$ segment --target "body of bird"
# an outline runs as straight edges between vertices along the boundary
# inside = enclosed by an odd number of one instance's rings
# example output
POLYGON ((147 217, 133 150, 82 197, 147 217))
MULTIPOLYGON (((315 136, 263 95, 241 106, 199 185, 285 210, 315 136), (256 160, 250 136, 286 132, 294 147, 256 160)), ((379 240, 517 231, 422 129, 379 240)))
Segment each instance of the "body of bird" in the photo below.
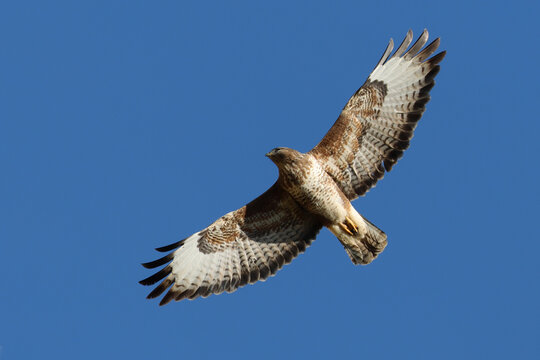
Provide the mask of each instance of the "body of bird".
POLYGON ((165 265, 160 271, 140 282, 145 286, 161 282, 147 297, 154 298, 169 290, 160 301, 161 306, 173 300, 191 299, 232 291, 247 284, 266 279, 306 249, 323 226, 327 227, 339 240, 354 264, 370 264, 387 246, 387 235, 358 213, 350 202, 364 194, 394 166, 409 144, 416 126, 423 113, 445 52, 431 56, 439 46, 439 38, 426 46, 428 34, 425 29, 419 39, 409 48, 412 41, 412 31, 408 32, 404 40, 391 57, 393 46, 392 39, 381 59, 364 84, 348 101, 337 120, 319 144, 305 154, 289 148, 276 148, 266 154, 279 168, 279 177, 273 186, 260 196, 246 205, 221 217, 206 228, 180 241, 156 250, 170 253, 157 260, 142 265, 149 269, 165 265))

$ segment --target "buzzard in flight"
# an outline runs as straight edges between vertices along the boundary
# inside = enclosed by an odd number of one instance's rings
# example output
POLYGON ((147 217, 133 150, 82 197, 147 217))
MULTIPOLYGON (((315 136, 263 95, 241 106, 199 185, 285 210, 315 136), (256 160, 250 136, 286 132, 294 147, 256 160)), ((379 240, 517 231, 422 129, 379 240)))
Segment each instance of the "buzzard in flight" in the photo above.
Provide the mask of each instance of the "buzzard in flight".
POLYGON ((394 41, 390 41, 380 60, 364 84, 348 101, 337 120, 319 144, 305 154, 289 148, 276 148, 266 154, 279 168, 279 177, 272 187, 247 205, 223 216, 206 228, 178 242, 156 249, 169 254, 157 260, 143 264, 147 269, 165 265, 161 270, 140 282, 143 286, 161 282, 147 297, 155 299, 167 290, 159 305, 165 305, 172 300, 193 299, 235 290, 244 285, 267 279, 309 246, 324 225, 339 239, 354 264, 369 264, 383 251, 387 243, 386 234, 359 214, 350 202, 364 194, 395 165, 407 147, 417 124, 423 113, 445 52, 430 57, 441 43, 438 38, 425 47, 428 37, 426 29, 411 47, 413 32, 409 30, 404 40, 391 57, 394 41))

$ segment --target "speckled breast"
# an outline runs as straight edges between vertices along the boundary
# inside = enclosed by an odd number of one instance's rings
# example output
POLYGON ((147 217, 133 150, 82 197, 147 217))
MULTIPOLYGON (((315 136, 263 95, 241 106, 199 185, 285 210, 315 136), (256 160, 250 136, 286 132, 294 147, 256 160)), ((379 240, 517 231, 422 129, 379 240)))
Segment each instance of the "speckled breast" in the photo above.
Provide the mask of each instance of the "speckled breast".
POLYGON ((345 218, 350 203, 334 181, 324 170, 313 156, 305 153, 306 159, 302 162, 302 166, 288 167, 281 169, 281 179, 283 188, 306 210, 321 217, 322 221, 333 223, 341 221, 345 218))

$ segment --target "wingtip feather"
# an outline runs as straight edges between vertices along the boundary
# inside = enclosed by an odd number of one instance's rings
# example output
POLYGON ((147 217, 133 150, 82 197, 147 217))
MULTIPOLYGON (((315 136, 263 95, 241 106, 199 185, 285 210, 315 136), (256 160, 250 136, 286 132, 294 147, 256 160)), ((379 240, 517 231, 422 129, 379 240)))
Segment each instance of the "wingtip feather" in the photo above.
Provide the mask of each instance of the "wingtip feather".
POLYGON ((420 36, 410 49, 405 53, 403 57, 407 60, 409 60, 415 56, 421 49, 424 46, 428 39, 429 35, 427 29, 424 29, 424 30, 420 36))
POLYGON ((418 62, 422 62, 430 56, 436 51, 440 44, 440 38, 437 38, 422 50, 415 56, 415 60, 418 62))
POLYGON ((173 286, 173 288, 169 289, 169 290, 166 294, 161 300, 159 304, 159 306, 163 306, 174 300, 177 294, 176 295, 176 291, 173 286))
POLYGON ((413 37, 413 33, 411 29, 409 29, 404 39, 396 51, 392 56, 392 58, 396 58, 401 56, 405 51, 407 49, 411 42, 413 37))
POLYGON ((432 65, 434 65, 438 64, 445 58, 446 54, 446 50, 444 50, 437 54, 432 57, 425 62, 427 62, 432 65))
POLYGON ((162 283, 156 287, 153 291, 148 294, 146 298, 149 299, 153 299, 159 296, 173 283, 173 279, 169 276, 169 277, 162 281, 162 283))
POLYGON ((167 265, 166 267, 162 269, 158 272, 138 282, 142 285, 149 286, 147 285, 152 285, 159 281, 165 277, 170 273, 172 269, 171 265, 167 265))
POLYGON ((181 240, 172 244, 161 247, 156 248, 155 250, 156 250, 159 252, 166 252, 177 249, 183 245, 186 239, 182 239, 184 240, 181 240))
POLYGON ((390 38, 390 40, 378 63, 377 64, 374 69, 383 64, 384 64, 387 59, 392 51, 394 46, 394 43, 392 38, 390 38))
POLYGON ((172 260, 174 256, 174 253, 172 253, 153 261, 140 264, 147 269, 152 269, 160 266, 172 260))

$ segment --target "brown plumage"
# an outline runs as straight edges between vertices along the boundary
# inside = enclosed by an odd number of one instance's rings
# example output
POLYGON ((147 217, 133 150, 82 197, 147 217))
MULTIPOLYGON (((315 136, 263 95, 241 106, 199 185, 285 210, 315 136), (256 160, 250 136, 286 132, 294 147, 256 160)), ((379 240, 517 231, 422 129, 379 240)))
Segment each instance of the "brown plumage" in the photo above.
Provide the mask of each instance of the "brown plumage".
POLYGON ((440 53, 430 58, 439 45, 439 38, 423 49, 428 37, 426 30, 408 51, 413 32, 409 31, 405 39, 393 55, 389 57, 393 47, 392 39, 381 59, 364 84, 349 100, 335 123, 317 146, 305 154, 289 148, 277 148, 266 154, 279 168, 279 178, 269 190, 245 206, 222 217, 206 228, 183 240, 156 250, 171 253, 157 260, 142 265, 148 268, 165 267, 155 274, 140 282, 143 286, 161 282, 147 297, 154 298, 167 291, 159 304, 165 304, 173 300, 192 299, 235 290, 240 287, 269 277, 307 248, 324 225, 340 240, 354 264, 368 264, 383 251, 387 243, 385 234, 356 211, 350 201, 364 194, 393 167, 408 146, 417 123, 423 113, 445 52, 440 53))

